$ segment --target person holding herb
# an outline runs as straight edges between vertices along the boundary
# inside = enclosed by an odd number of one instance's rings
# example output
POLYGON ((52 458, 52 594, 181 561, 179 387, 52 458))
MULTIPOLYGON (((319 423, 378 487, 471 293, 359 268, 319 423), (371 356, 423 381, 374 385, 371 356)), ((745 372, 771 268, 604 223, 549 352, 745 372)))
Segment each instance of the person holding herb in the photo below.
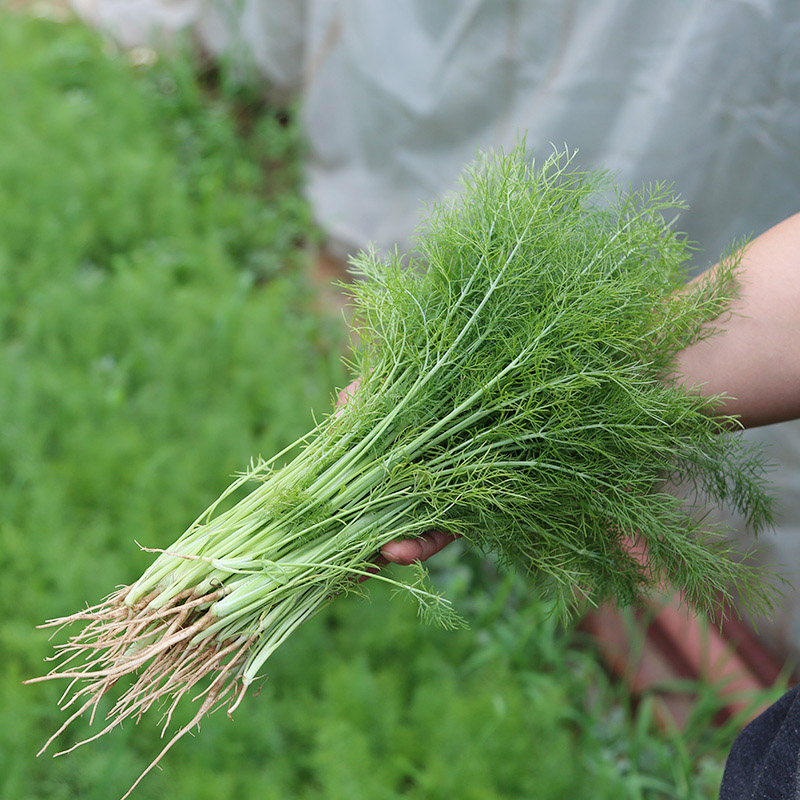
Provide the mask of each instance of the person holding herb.
MULTIPOLYGON (((80 622, 82 630, 61 647, 52 671, 31 681, 70 679, 65 704, 77 706, 43 750, 124 678, 131 679, 99 736, 165 702, 172 710, 201 683, 204 700, 188 723, 177 728, 134 787, 202 717, 223 705, 233 714, 273 653, 298 627, 362 576, 382 580, 416 600, 423 618, 451 628, 464 623, 447 599, 427 585, 422 567, 405 576, 375 575, 374 554, 403 563, 424 560, 457 534, 525 571, 570 616, 577 595, 629 604, 667 579, 699 610, 716 606, 718 594, 741 589, 755 611, 773 608, 773 592, 757 567, 730 558, 704 530, 681 496, 663 489, 666 468, 675 484, 688 480, 713 501, 741 511, 755 532, 771 524, 773 503, 764 486, 762 454, 735 437, 721 436, 739 413, 752 426, 790 412, 786 391, 769 390, 781 399, 760 410, 728 409, 701 365, 691 367, 690 346, 724 327, 715 342, 729 342, 735 320, 763 317, 764 294, 749 273, 763 259, 789 269, 792 251, 767 236, 752 245, 739 283, 744 252, 737 251, 691 287, 685 284, 690 245, 665 219, 683 204, 664 183, 625 194, 603 171, 577 169, 572 152, 555 152, 539 164, 521 142, 512 152, 488 151, 464 169, 461 192, 431 208, 421 223, 414 255, 363 253, 352 263, 364 280, 353 283, 356 374, 364 376, 353 398, 297 442, 294 458, 277 466, 288 450, 252 464, 170 547, 154 549, 156 558, 135 583, 120 587, 94 607, 48 621, 47 627, 80 622), (633 531, 647 545, 645 566, 629 547, 633 531)), ((729 360, 754 372, 749 379, 767 385, 776 361, 739 354, 735 340, 729 360)), ((768 320, 777 331, 792 320, 791 304, 769 306, 768 320)))

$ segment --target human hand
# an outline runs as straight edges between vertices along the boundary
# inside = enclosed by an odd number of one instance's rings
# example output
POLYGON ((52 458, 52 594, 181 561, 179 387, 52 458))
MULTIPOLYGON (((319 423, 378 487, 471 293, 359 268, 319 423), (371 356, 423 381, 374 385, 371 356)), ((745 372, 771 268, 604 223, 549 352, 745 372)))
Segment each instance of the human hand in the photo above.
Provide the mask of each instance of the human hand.
MULTIPOLYGON (((417 562, 424 561, 439 552, 456 539, 456 535, 440 531, 427 531, 412 539, 400 539, 394 540, 384 545, 379 555, 373 560, 378 567, 391 563, 407 566, 417 562)), ((337 398, 336 406, 339 410, 347 403, 357 390, 360 384, 360 379, 356 379, 340 391, 337 398)))
POLYGON ((414 539, 406 539, 394 540, 386 544, 381 550, 381 557, 387 561, 406 566, 416 562, 424 561, 439 552, 456 539, 456 535, 434 530, 425 532, 414 539))

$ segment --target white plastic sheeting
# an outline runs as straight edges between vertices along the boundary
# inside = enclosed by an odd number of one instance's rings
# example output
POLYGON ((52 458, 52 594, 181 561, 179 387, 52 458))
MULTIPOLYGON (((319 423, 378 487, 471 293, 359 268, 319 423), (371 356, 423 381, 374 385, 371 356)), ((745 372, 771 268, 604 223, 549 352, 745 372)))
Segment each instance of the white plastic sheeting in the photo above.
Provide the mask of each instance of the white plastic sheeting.
POLYGON ((451 188, 462 166, 481 147, 513 144, 521 132, 540 151, 568 144, 585 164, 602 164, 633 185, 654 180, 673 181, 692 208, 681 224, 707 252, 703 267, 735 237, 759 232, 797 209, 800 184, 800 4, 795 0, 596 0, 396 0, 390 4, 356 0, 72 0, 78 12, 128 45, 146 44, 163 35, 187 29, 213 53, 246 52, 272 86, 301 94, 309 144, 309 193, 319 218, 341 247, 406 245, 423 202, 451 188))
MULTIPOLYGON (((212 53, 246 52, 273 88, 300 95, 308 140, 307 189, 317 217, 341 252, 368 245, 407 247, 423 203, 452 189, 460 168, 481 148, 513 145, 521 133, 538 153, 568 144, 583 165, 604 165, 633 187, 656 180, 672 182, 692 208, 678 223, 703 249, 696 266, 704 269, 735 238, 759 233, 800 208, 800 2, 793 0, 442 0, 215 0, 72 0, 79 13, 128 45, 147 44, 179 30, 188 30, 212 53)), ((766 561, 787 564, 800 578, 800 423, 749 432, 750 437, 772 442, 782 509, 779 531, 762 539, 766 561)), ((800 651, 800 595, 789 593, 778 621, 760 627, 800 651)))

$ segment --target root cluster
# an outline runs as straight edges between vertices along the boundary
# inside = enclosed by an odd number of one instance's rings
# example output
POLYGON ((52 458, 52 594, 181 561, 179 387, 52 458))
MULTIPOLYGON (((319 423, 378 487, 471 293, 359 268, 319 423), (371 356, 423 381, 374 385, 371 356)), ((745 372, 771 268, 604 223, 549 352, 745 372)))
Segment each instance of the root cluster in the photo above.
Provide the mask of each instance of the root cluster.
POLYGON ((70 682, 61 697, 60 708, 71 710, 70 716, 42 747, 40 755, 76 720, 88 713, 90 726, 94 721, 100 700, 123 678, 130 682, 105 717, 106 724, 99 732, 55 754, 62 755, 102 736, 128 719, 138 722, 142 715, 156 705, 162 710, 161 724, 163 738, 168 730, 175 710, 181 699, 198 687, 198 693, 191 699, 201 702, 193 718, 174 733, 158 755, 126 793, 123 800, 183 736, 198 724, 205 715, 227 705, 229 715, 238 705, 247 687, 236 677, 254 637, 233 637, 222 641, 211 636, 196 642, 191 641, 215 620, 209 608, 222 594, 221 589, 197 597, 190 588, 154 609, 153 602, 160 594, 157 590, 130 607, 123 600, 131 587, 122 587, 97 605, 69 616, 48 621, 40 627, 61 627, 75 623, 84 623, 83 629, 63 644, 56 645, 56 654, 49 659, 58 663, 47 675, 33 679, 28 683, 67 678, 70 682))

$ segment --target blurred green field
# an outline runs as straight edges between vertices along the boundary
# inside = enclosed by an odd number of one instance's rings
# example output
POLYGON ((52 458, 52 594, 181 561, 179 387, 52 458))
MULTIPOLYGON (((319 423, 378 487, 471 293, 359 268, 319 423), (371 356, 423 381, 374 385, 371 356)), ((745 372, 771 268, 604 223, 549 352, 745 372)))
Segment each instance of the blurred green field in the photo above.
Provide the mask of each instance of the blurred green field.
MULTIPOLYGON (((56 685, 21 686, 24 679, 41 673, 51 645, 35 624, 97 601, 116 585, 133 581, 150 559, 134 545, 167 546, 255 454, 270 455, 303 433, 347 379, 338 360, 347 339, 341 321, 324 313, 308 278, 307 246, 317 235, 298 189, 300 133, 285 113, 256 103, 242 118, 242 101, 254 97, 230 81, 199 80, 199 64, 187 54, 140 68, 84 27, 11 14, 0 9, 0 627, 0 796, 6 800, 107 800, 121 795, 160 748, 154 719, 127 727, 62 759, 34 756, 61 718, 56 685)), ((344 597, 302 628, 272 660, 260 694, 241 705, 232 723, 223 713, 204 722, 200 736, 182 741, 133 796, 177 800, 226 797, 337 800, 551 798, 715 798, 724 758, 735 730, 711 728, 716 699, 708 689, 685 736, 657 730, 648 700, 635 710, 574 632, 562 630, 516 577, 498 578, 485 563, 454 546, 439 559, 434 578, 447 589, 473 627, 454 633, 422 627, 410 605, 391 599, 382 586, 370 587, 371 603, 344 597)), ((66 747, 87 731, 80 726, 62 738, 66 747)))

